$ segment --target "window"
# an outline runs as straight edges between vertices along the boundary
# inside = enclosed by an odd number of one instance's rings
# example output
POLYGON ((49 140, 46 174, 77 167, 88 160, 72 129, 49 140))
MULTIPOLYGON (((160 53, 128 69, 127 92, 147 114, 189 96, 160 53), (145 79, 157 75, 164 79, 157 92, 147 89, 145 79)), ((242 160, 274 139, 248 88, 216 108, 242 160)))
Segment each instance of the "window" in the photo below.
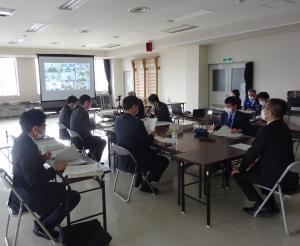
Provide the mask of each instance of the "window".
POLYGON ((136 93, 137 97, 141 98, 142 99, 147 99, 149 95, 154 94, 158 94, 158 86, 159 72, 160 68, 158 62, 159 64, 159 57, 150 57, 152 58, 147 58, 140 60, 133 60, 132 62, 132 66, 134 73, 133 72, 134 78, 133 77, 134 83, 134 90, 136 93))
POLYGON ((103 59, 97 59, 96 57, 95 62, 95 90, 98 92, 108 92, 108 81, 107 81, 105 72, 104 67, 104 63, 103 59))
POLYGON ((19 96, 19 90, 17 74, 17 68, 16 59, 14 58, 0 58, 0 96, 19 96))

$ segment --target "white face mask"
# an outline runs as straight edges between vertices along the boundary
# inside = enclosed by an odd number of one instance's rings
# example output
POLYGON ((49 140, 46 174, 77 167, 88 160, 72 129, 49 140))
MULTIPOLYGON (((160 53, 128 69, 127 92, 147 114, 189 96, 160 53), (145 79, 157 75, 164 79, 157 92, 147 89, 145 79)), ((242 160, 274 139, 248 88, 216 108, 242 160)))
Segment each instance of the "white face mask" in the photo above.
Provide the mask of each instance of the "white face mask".
POLYGON ((254 97, 253 96, 249 96, 249 100, 252 101, 254 100, 254 97))
POLYGON ((261 119, 265 121, 266 121, 266 116, 264 110, 262 110, 261 113, 261 119))
POLYGON ((264 101, 260 100, 259 103, 262 107, 263 106, 267 103, 264 101))
POLYGON ((227 114, 231 114, 232 112, 232 108, 225 107, 225 110, 227 114))
POLYGON ((37 138, 40 139, 45 137, 46 133, 46 129, 44 128, 42 131, 42 133, 38 134, 37 138))

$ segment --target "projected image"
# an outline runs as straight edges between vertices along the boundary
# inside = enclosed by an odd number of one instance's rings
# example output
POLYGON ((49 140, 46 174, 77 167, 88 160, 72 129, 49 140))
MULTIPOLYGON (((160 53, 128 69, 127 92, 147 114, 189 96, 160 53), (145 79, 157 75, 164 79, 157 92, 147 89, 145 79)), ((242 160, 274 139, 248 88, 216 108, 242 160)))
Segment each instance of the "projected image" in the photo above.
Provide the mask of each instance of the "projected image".
POLYGON ((91 81, 90 68, 90 63, 44 63, 45 81, 46 91, 77 91, 81 91, 90 90, 91 81))

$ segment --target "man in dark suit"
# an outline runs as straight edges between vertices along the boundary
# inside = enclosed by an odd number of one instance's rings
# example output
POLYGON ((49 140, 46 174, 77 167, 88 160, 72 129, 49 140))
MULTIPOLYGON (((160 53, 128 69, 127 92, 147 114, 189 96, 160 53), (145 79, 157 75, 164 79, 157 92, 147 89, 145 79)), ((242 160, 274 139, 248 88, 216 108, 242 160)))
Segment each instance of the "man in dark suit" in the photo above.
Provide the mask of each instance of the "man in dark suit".
MULTIPOLYGON (((36 139, 45 135, 45 122, 46 116, 42 111, 34 109, 22 113, 20 120, 22 131, 21 135, 15 140, 12 151, 13 175, 13 186, 29 206, 39 215, 41 220, 45 226, 55 238, 58 236, 58 232, 54 231, 54 227, 60 224, 66 215, 66 198, 65 185, 61 183, 48 182, 56 177, 56 171, 63 171, 65 168, 65 162, 57 162, 51 167, 47 169, 44 168, 44 163, 51 157, 51 153, 41 154, 36 143, 36 139)), ((69 212, 78 204, 80 198, 79 192, 70 191, 68 198, 69 212)), ((49 239, 36 222, 35 224, 33 232, 37 236, 49 239)), ((9 204, 10 207, 18 209, 19 204, 16 204, 17 198, 11 193, 9 204)))
MULTIPOLYGON (((293 146, 288 126, 282 121, 287 107, 285 101, 278 99, 271 99, 262 110, 262 119, 266 121, 268 124, 259 131, 253 144, 244 157, 242 162, 238 169, 232 171, 232 175, 249 200, 255 202, 254 207, 247 207, 243 209, 246 213, 253 215, 263 200, 254 187, 253 184, 259 184, 267 187, 272 188, 284 171, 286 167, 294 161, 293 146)), ((297 174, 290 172, 282 184, 282 189, 292 189, 297 187, 299 183, 299 178, 297 174)), ((271 215, 279 212, 274 196, 272 196, 262 210, 260 215, 271 215)))
POLYGON ((249 89, 247 95, 247 96, 244 102, 244 108, 242 109, 246 110, 251 111, 256 111, 259 106, 259 102, 257 97, 256 94, 256 90, 252 89, 249 89))
MULTIPOLYGON (((135 116, 136 118, 141 119, 145 118, 145 113, 144 104, 142 100, 138 98, 138 112, 135 116)), ((136 93, 133 91, 132 91, 128 93, 128 96, 136 96, 136 93)))
POLYGON ((226 125, 231 128, 231 133, 242 133, 246 135, 252 135, 252 131, 251 126, 249 121, 249 117, 248 115, 237 110, 238 106, 238 101, 236 97, 231 96, 225 99, 225 111, 221 116, 221 120, 219 124, 218 123, 216 129, 219 129, 221 126, 226 125))
POLYGON ((116 119, 115 127, 117 144, 129 150, 137 162, 137 177, 135 186, 137 187, 140 185, 140 190, 144 192, 152 192, 152 190, 148 187, 146 183, 141 181, 141 173, 147 174, 147 180, 150 182, 154 181, 157 182, 160 180, 162 174, 168 165, 168 158, 161 156, 159 156, 151 149, 154 139, 153 135, 148 135, 144 125, 142 121, 136 118, 135 116, 138 111, 138 99, 133 96, 128 96, 123 99, 123 106, 125 113, 116 119))
POLYGON ((256 115, 259 117, 257 117, 259 120, 261 113, 262 109, 269 100, 270 98, 269 94, 266 92, 261 92, 257 94, 257 96, 259 103, 259 107, 257 107, 256 111, 256 115))
POLYGON ((106 141, 97 136, 93 136, 91 133, 91 130, 95 129, 95 123, 91 122, 89 118, 88 110, 91 106, 91 100, 90 96, 86 95, 82 95, 79 99, 80 104, 77 108, 72 111, 70 122, 70 129, 76 131, 80 135, 83 140, 83 143, 81 143, 80 139, 76 138, 72 139, 77 148, 81 149, 83 146, 87 149, 89 149, 89 156, 97 161, 100 161, 102 156, 103 151, 106 145, 106 141))
POLYGON ((171 119, 168 107, 167 106, 165 103, 161 102, 156 94, 152 94, 148 97, 148 102, 149 100, 150 104, 154 106, 154 114, 158 121, 164 121, 171 122, 171 119))
MULTIPOLYGON (((61 110, 59 116, 59 122, 69 129, 70 129, 70 120, 72 112, 72 110, 76 107, 77 97, 72 95, 67 98, 67 100, 66 104, 61 110)), ((59 138, 62 139, 70 139, 70 136, 67 130, 68 129, 62 128, 60 129, 59 130, 59 138)))

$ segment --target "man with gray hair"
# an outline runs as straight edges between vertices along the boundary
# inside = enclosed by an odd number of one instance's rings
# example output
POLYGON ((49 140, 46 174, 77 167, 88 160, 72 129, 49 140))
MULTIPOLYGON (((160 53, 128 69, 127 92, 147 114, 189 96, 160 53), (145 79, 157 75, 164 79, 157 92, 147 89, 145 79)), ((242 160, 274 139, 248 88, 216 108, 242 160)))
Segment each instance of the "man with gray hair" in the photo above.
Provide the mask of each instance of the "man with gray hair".
MULTIPOLYGON (((143 101, 138 98, 138 113, 134 116, 139 119, 143 119, 145 117, 145 113, 143 101)), ((135 91, 130 91, 129 93, 128 91, 128 96, 135 96, 136 98, 136 94, 135 91)))

